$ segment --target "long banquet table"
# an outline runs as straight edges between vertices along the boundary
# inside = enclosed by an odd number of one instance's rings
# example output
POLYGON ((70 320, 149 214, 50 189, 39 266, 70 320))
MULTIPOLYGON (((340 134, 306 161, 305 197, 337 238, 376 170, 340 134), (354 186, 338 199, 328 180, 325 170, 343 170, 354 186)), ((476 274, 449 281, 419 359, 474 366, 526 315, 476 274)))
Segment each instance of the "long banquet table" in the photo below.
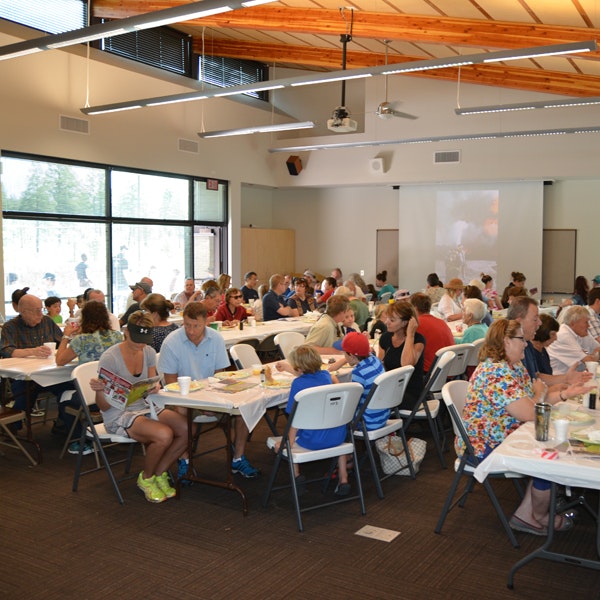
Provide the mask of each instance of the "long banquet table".
POLYGON ((30 381, 44 387, 48 387, 53 385, 70 381, 72 377, 72 372, 77 363, 76 361, 63 366, 57 366, 54 357, 42 358, 26 357, 28 358, 9 358, 0 360, 0 377, 26 381, 27 411, 27 440, 35 446, 38 454, 38 463, 42 460, 41 446, 33 439, 31 428, 31 410, 32 402, 30 381))
MULTIPOLYGON (((235 491, 240 494, 242 500, 243 514, 247 516, 247 504, 245 495, 242 489, 234 483, 230 467, 232 458, 231 419, 235 415, 243 419, 251 432, 269 408, 278 407, 287 402, 289 394, 289 386, 294 377, 286 372, 277 372, 273 369, 274 380, 281 383, 274 387, 261 384, 259 375, 250 370, 223 372, 219 377, 231 376, 230 380, 212 377, 202 381, 202 389, 183 395, 176 391, 163 390, 159 393, 148 396, 147 403, 161 408, 167 406, 178 406, 187 408, 188 430, 188 448, 190 459, 190 468, 185 478, 192 481, 235 491), (225 434, 227 459, 226 468, 226 478, 222 481, 193 476, 193 410, 205 410, 223 414, 220 425, 225 434), (252 384, 248 389, 231 393, 224 390, 229 384, 252 384)), ((351 368, 347 366, 338 371, 339 381, 349 381, 351 374, 351 368)), ((180 493, 180 481, 177 485, 178 498, 180 493)), ((327 361, 329 357, 324 356, 322 360, 327 361)))
MULTIPOLYGON (((536 442, 534 432, 534 424, 529 422, 522 425, 505 439, 475 470, 475 478, 481 482, 492 472, 514 472, 551 481, 552 486, 548 535, 542 546, 522 559, 513 566, 508 576, 508 587, 512 589, 516 571, 536 558, 540 558, 600 570, 600 560, 593 560, 583 557, 565 554, 550 550, 554 534, 554 521, 557 485, 600 490, 600 454, 575 452, 570 443, 567 452, 560 451, 557 459, 549 459, 543 456, 544 450, 555 448, 559 443, 551 438, 554 434, 552 425, 550 431, 550 440, 546 442, 536 442)), ((580 413, 585 412, 594 420, 587 423, 569 426, 570 436, 576 431, 583 432, 587 430, 600 428, 600 411, 585 409, 577 406, 576 411, 580 413)), ((594 512, 586 503, 584 505, 593 515, 596 520, 596 553, 600 559, 600 497, 598 511, 594 512)))

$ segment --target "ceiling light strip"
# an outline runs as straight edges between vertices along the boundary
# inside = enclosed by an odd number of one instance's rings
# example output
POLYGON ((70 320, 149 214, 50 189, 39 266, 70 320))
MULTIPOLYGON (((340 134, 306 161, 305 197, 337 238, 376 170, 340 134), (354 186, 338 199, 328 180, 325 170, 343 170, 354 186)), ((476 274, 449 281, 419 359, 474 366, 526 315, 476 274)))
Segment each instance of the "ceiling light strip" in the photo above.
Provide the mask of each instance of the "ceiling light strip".
POLYGON ((221 130, 206 132, 199 132, 198 136, 202 138, 210 138, 230 136, 241 135, 245 135, 257 133, 286 131, 313 128, 316 124, 312 121, 307 121, 303 122, 299 122, 259 126, 226 130, 221 130))
POLYGON ((264 86, 250 84, 228 87, 226 92, 221 88, 212 91, 192 92, 181 94, 143 99, 82 108, 82 113, 90 115, 112 112, 120 108, 125 109, 133 106, 147 106, 176 101, 185 101, 189 99, 201 99, 229 95, 238 95, 265 89, 271 89, 274 84, 280 87, 293 87, 318 83, 326 83, 363 77, 391 74, 406 73, 440 68, 453 67, 469 64, 483 63, 486 58, 501 55, 503 60, 512 55, 517 58, 535 52, 539 55, 550 55, 558 53, 576 53, 593 51, 597 49, 596 41, 581 42, 504 51, 438 59, 415 61, 357 69, 332 71, 326 74, 320 73, 280 79, 264 82, 264 86))
POLYGON ((63 33, 50 35, 4 46, 0 48, 0 61, 46 50, 59 48, 141 30, 203 17, 270 2, 275 0, 203 0, 174 7, 126 18, 103 23, 63 33))
POLYGON ((577 98, 572 98, 560 100, 538 101, 534 101, 521 103, 505 104, 459 108, 454 109, 456 114, 462 116, 468 115, 515 111, 545 108, 556 108, 595 105, 600 104, 600 97, 577 98))
POLYGON ((371 141, 361 141, 341 143, 321 144, 298 146, 289 146, 269 149, 269 153, 290 152, 296 152, 350 148, 416 144, 452 141, 470 141, 522 137, 531 137, 551 135, 581 134, 592 133, 600 133, 600 127, 582 127, 538 130, 528 130, 501 132, 429 137, 419 138, 411 138, 395 140, 371 141))

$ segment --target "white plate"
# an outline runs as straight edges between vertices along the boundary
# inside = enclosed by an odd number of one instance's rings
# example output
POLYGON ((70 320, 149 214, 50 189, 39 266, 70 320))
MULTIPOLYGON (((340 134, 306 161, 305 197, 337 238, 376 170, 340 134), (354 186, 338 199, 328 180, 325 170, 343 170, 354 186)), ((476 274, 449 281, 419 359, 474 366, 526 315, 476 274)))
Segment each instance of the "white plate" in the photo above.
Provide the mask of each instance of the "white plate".
POLYGON ((291 386, 292 380, 285 380, 275 379, 271 382, 261 382, 261 387, 269 389, 277 389, 290 388, 291 386))
MULTIPOLYGON (((190 386, 190 392, 198 391, 206 387, 206 383, 202 381, 191 381, 190 386)), ((178 382, 168 384, 164 386, 166 390, 172 392, 180 392, 180 387, 178 382)))
POLYGON ((238 371, 227 371, 215 373, 214 376, 217 379, 221 380, 230 379, 235 380, 239 380, 247 378, 251 376, 251 371, 243 370, 238 371))

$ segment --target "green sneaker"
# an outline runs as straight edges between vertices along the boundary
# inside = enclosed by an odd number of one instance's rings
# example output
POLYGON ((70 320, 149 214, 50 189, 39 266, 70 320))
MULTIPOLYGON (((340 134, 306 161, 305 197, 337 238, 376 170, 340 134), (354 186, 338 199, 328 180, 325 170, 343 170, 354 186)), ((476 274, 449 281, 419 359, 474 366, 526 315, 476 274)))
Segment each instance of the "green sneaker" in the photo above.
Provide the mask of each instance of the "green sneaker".
POLYGON ((158 487, 165 495, 167 499, 172 498, 176 495, 176 491, 170 484, 167 472, 163 472, 161 476, 156 476, 156 483, 158 487))
POLYGON ((168 498, 158 485, 156 477, 155 475, 148 479, 144 479, 141 471, 137 480, 137 485, 144 493, 147 501, 154 503, 159 503, 164 501, 168 498))

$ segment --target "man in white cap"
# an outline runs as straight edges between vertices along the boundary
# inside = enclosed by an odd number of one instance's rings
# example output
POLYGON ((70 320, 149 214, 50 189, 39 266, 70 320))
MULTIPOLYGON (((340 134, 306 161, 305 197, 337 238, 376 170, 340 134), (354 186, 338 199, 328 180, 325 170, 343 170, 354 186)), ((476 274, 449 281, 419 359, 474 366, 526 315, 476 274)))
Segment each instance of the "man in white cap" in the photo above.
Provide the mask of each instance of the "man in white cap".
POLYGON ((127 309, 120 319, 120 324, 122 328, 127 322, 130 315, 134 312, 140 309, 141 302, 150 294, 152 293, 152 284, 142 280, 129 286, 132 291, 133 302, 127 309))

